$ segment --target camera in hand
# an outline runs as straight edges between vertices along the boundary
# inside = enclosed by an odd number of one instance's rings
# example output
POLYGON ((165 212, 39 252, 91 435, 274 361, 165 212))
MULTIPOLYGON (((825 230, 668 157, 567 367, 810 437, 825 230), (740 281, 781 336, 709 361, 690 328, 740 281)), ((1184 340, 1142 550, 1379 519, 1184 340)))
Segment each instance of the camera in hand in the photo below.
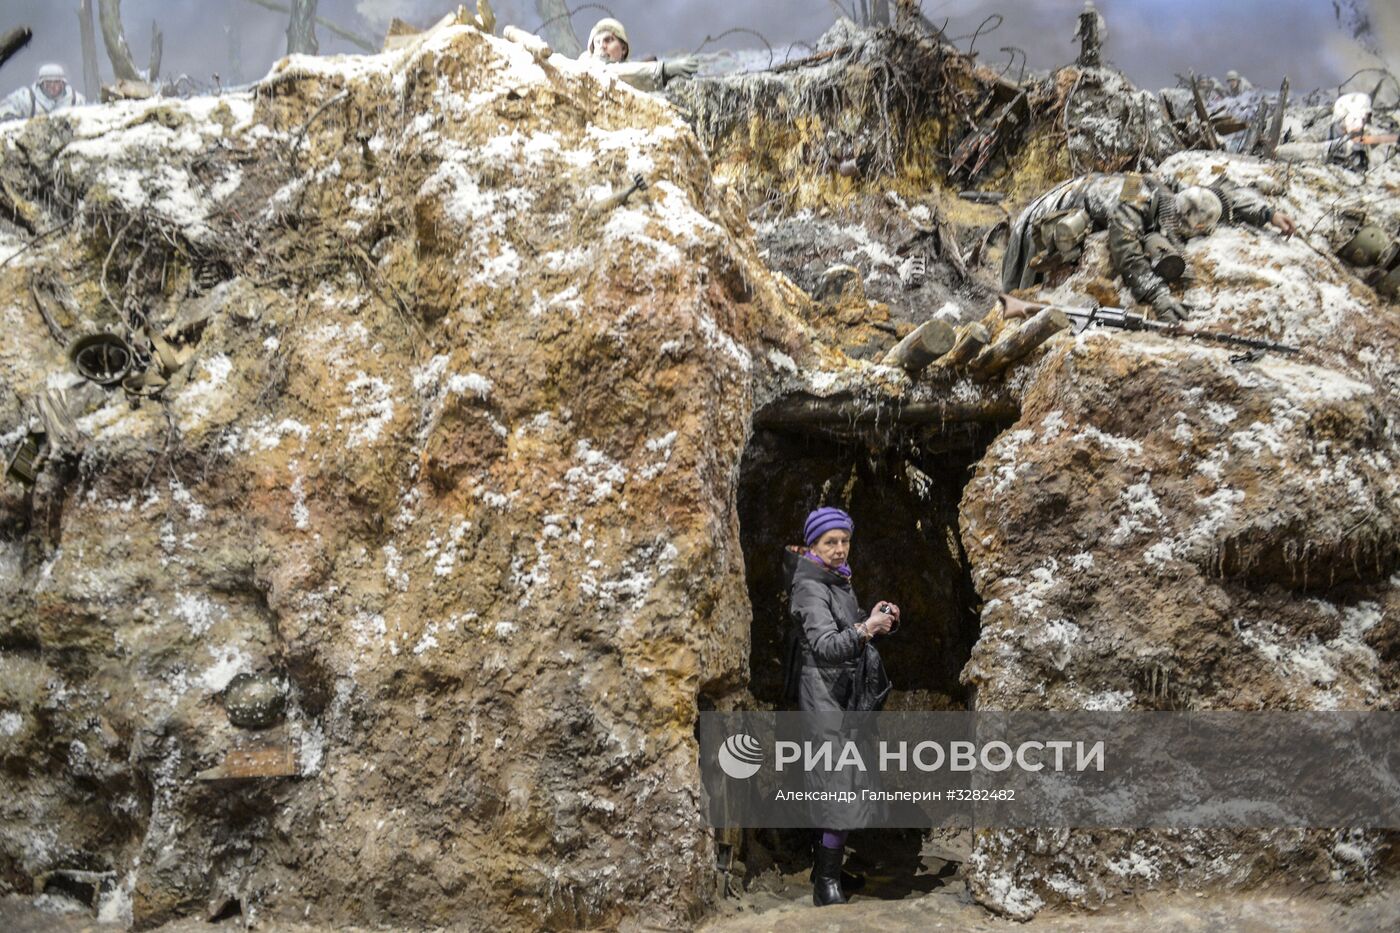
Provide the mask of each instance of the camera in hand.
POLYGON ((876 611, 892 616, 892 626, 887 634, 893 634, 898 630, 900 622, 899 618, 894 615, 894 607, 889 603, 883 601, 876 606, 876 611))

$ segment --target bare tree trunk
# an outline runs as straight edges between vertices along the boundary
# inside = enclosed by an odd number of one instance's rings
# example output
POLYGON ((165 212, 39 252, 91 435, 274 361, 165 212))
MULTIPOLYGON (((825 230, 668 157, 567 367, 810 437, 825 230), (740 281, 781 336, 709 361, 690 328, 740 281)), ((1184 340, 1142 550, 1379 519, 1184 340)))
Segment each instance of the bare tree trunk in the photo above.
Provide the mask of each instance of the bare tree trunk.
MULTIPOLYGON (((382 50, 376 43, 361 35, 357 34, 321 17, 315 16, 315 23, 367 52, 373 54, 382 50)), ((276 0, 248 0, 248 2, 278 12, 288 14, 292 11, 287 5, 276 0)))
POLYGON ((872 0, 872 20, 874 25, 879 26, 888 26, 890 23, 889 0, 872 0))
POLYGON ((113 67, 113 71, 117 80, 140 81, 140 75, 135 66, 122 28, 120 8, 120 0, 99 0, 99 20, 107 53, 113 67))
POLYGON ((93 18, 92 0, 81 0, 78 12, 80 31, 84 77, 84 92, 88 102, 96 102, 100 93, 100 84, 101 80, 96 47, 95 30, 93 18))
POLYGON ((566 0, 535 0, 536 10, 545 24, 541 30, 552 48, 561 55, 573 58, 579 57, 583 51, 582 44, 574 30, 566 0))
POLYGON ((870 25, 870 14, 868 0, 858 0, 855 6, 856 19, 858 26, 867 27, 870 25))
POLYGON ((315 28, 317 0, 292 0, 287 35, 287 54, 318 54, 319 48, 315 33, 315 28))
POLYGON ((148 72, 148 80, 153 83, 157 81, 159 74, 163 50, 163 35, 157 24, 153 19, 152 26, 152 36, 148 72))

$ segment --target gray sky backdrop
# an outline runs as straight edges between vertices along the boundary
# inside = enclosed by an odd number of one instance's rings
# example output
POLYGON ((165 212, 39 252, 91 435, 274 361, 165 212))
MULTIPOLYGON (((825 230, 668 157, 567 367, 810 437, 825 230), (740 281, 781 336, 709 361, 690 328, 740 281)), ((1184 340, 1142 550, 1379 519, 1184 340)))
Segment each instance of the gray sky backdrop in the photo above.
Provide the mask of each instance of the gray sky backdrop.
MULTIPOLYGON (((1234 67, 1260 86, 1274 87, 1288 73, 1295 91, 1335 85, 1358 68, 1385 63, 1400 72, 1400 3, 1395 0, 1107 0, 1099 2, 1110 30, 1105 55, 1140 87, 1172 86, 1176 71, 1221 74, 1234 67), (1352 37, 1356 23, 1366 21, 1373 27, 1368 49, 1352 37)), ((165 36, 162 74, 185 73, 204 84, 218 71, 226 84, 257 79, 286 51, 286 16, 241 0, 123 0, 122 11, 127 37, 139 68, 147 62, 152 21, 158 21, 165 36)), ((835 20, 837 0, 606 0, 601 4, 627 24, 635 56, 695 50, 708 38, 739 26, 759 31, 775 46, 813 41, 835 20)), ((1072 35, 1082 0, 1002 0, 923 0, 923 11, 937 23, 947 19, 949 36, 969 35, 994 11, 1006 17, 1000 28, 976 40, 982 59, 998 66, 1007 60, 1000 46, 1024 48, 1032 68, 1051 68, 1074 59, 1072 35)), ((20 24, 34 29, 35 41, 0 71, 0 91, 28 82, 43 61, 62 61, 79 87, 82 83, 76 0, 0 0, 0 33, 20 24)), ((394 15, 423 27, 455 8, 460 0, 320 0, 318 14, 377 41, 394 15)), ((501 20, 534 30, 540 22, 533 0, 498 0, 494 5, 501 20)), ((583 37, 604 11, 597 6, 573 0, 575 30, 583 37)), ((353 45, 318 28, 322 54, 355 52, 353 45)), ((704 46, 708 49, 759 46, 751 36, 737 34, 704 46)), ((99 56, 105 81, 112 77, 99 34, 99 56)))

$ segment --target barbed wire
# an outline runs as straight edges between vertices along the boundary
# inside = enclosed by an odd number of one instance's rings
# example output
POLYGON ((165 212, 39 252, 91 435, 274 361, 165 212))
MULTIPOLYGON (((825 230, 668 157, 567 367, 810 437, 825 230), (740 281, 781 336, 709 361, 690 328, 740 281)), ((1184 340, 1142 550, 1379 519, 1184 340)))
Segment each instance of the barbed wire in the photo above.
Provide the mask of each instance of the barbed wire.
POLYGON ((738 33, 744 33, 755 36, 766 46, 769 57, 767 68, 773 68, 774 51, 772 44, 759 31, 743 27, 734 27, 721 33, 717 36, 706 35, 705 39, 693 50, 692 55, 698 54, 708 43, 717 42, 730 35, 738 33))
POLYGON ((588 9, 597 9, 605 13, 608 17, 617 18, 612 10, 600 3, 591 2, 581 4, 572 8, 566 7, 564 12, 539 23, 533 31, 537 35, 548 26, 563 19, 570 19, 578 13, 588 9))
POLYGON ((1000 47, 999 51, 1006 52, 1009 56, 1007 64, 998 75, 999 78, 1005 76, 1015 62, 1016 56, 1019 52, 1022 62, 1017 82, 1018 85, 1024 83, 1025 74, 1028 62, 1028 56, 1024 50, 1015 46, 1000 47))
POLYGON ((965 39, 970 39, 967 55, 971 57, 974 53, 975 42, 984 32, 989 35, 1000 27, 1004 22, 1004 17, 999 13, 992 13, 984 19, 973 33, 948 40, 954 44, 965 39), (997 21, 990 28, 986 28, 988 23, 994 20, 997 21))

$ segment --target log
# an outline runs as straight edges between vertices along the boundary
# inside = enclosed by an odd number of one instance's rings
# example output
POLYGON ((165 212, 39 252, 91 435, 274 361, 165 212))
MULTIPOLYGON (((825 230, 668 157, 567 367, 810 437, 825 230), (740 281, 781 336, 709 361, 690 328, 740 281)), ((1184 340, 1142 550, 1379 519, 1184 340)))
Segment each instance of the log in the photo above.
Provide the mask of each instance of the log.
POLYGON ((937 367, 948 370, 962 368, 987 346, 990 341, 989 333, 986 327, 978 322, 971 322, 958 329, 955 342, 950 350, 935 362, 937 367))
POLYGON ((129 47, 125 38, 121 21, 120 0, 99 0, 99 19, 105 47, 117 81, 138 81, 142 80, 134 64, 129 47))
POLYGON ((0 66, 26 46, 32 38, 32 31, 27 27, 21 27, 13 30, 0 39, 0 66))
POLYGON ((97 102, 100 94, 101 80, 100 70, 96 47, 95 30, 93 16, 92 0, 81 0, 78 15, 79 20, 84 79, 84 94, 89 103, 97 102))
POLYGON ((901 405, 894 401, 874 405, 845 398, 822 398, 806 396, 794 396, 774 402, 754 414, 753 422, 754 428, 801 428, 867 425, 916 425, 958 423, 989 423, 1013 421, 1019 416, 1019 407, 1015 401, 1004 397, 972 402, 960 401, 920 401, 901 405))
POLYGON ((971 364, 971 371, 980 376, 995 375, 1017 360, 1024 357, 1055 334, 1071 326, 1068 317, 1058 309, 1048 307, 1043 309, 1013 333, 981 351, 971 364))
POLYGON ((903 368, 912 375, 917 373, 953 347, 956 337, 954 330, 946 321, 931 319, 918 326, 886 354, 881 362, 885 365, 903 368))

